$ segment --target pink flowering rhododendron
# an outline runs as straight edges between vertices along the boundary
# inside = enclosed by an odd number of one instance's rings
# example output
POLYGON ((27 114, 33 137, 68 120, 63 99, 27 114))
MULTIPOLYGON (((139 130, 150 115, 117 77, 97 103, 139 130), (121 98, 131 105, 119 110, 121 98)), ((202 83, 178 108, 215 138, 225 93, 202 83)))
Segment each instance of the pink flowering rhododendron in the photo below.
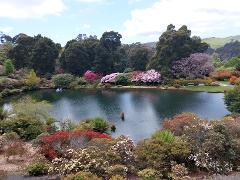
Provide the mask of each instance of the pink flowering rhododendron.
POLYGON ((92 71, 89 70, 85 72, 84 75, 84 79, 91 82, 96 81, 99 77, 100 76, 92 71))
POLYGON ((151 83, 159 83, 161 80, 161 74, 158 72, 152 69, 153 70, 151 70, 144 72, 139 71, 133 72, 131 80, 133 82, 151 83))
POLYGON ((113 73, 105 76, 101 79, 101 83, 115 83, 117 78, 117 76, 118 76, 122 73, 113 73))
POLYGON ((158 83, 160 82, 161 74, 158 72, 152 69, 153 70, 150 70, 144 73, 141 79, 142 82, 147 83, 158 83))

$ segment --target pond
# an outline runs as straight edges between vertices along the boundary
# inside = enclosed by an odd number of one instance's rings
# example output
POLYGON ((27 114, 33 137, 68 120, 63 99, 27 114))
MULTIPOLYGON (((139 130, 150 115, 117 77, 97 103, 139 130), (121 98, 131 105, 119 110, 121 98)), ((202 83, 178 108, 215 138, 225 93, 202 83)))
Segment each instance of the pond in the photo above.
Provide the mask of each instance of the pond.
POLYGON ((38 100, 48 100, 53 106, 52 115, 58 120, 62 121, 68 119, 78 122, 87 118, 98 117, 102 117, 114 123, 117 129, 113 136, 124 135, 130 136, 135 142, 145 138, 150 137, 153 132, 161 128, 161 123, 164 118, 172 117, 176 114, 183 112, 193 112, 204 118, 214 119, 221 118, 229 113, 225 107, 222 93, 191 92, 187 91, 170 91, 148 90, 113 90, 85 91, 87 90, 75 91, 69 90, 57 93, 53 90, 42 90, 27 94, 38 100), (125 115, 125 120, 121 121, 120 114, 123 111, 125 115))

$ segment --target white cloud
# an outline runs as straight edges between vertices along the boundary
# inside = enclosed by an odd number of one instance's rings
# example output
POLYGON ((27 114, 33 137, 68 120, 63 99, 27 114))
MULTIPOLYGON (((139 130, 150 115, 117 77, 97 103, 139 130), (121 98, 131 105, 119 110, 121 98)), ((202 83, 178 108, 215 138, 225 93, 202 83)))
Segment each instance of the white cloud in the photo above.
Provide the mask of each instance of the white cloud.
POLYGON ((89 3, 100 2, 104 2, 106 0, 76 0, 80 2, 89 3))
POLYGON ((13 31, 13 27, 7 26, 3 27, 0 27, 0 32, 7 33, 9 33, 13 31))
POLYGON ((64 4, 63 0, 0 0, 0 6, 1 8, 0 13, 0 17, 19 18, 41 18, 45 16, 52 15, 60 15, 61 12, 66 8, 64 4))
POLYGON ((151 7, 144 9, 136 9, 131 12, 131 18, 124 23, 124 32, 122 32, 123 36, 128 37, 147 36, 151 37, 152 36, 158 37, 166 28, 168 24, 174 24, 178 28, 182 25, 186 24, 192 31, 194 35, 199 35, 204 36, 215 33, 219 31, 228 31, 232 28, 239 28, 240 14, 240 0, 160 0, 152 5, 151 7))
POLYGON ((88 24, 83 24, 83 28, 85 29, 89 29, 91 26, 88 24))

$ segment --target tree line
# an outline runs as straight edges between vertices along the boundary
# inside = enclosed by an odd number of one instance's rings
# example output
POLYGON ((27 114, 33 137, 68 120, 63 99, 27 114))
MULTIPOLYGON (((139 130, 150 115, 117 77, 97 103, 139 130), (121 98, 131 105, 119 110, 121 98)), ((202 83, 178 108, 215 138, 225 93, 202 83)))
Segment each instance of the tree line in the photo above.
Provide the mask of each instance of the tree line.
POLYGON ((137 70, 156 69, 166 76, 171 76, 171 67, 174 62, 183 58, 189 57, 192 53, 200 53, 204 52, 208 49, 208 45, 206 43, 202 43, 200 37, 195 36, 191 37, 191 32, 185 25, 176 30, 174 25, 170 24, 165 32, 160 37, 156 49, 152 48, 140 43, 136 43, 128 45, 121 42, 122 35, 117 32, 112 31, 108 32, 104 32, 100 39, 95 36, 79 36, 75 39, 68 41, 64 47, 57 43, 55 43, 49 38, 39 35, 32 37, 22 33, 14 37, 3 34, 0 36, 1 40, 0 52, 0 60, 6 58, 11 59, 16 69, 26 68, 33 69, 40 75, 44 75, 62 71, 77 75, 82 75, 88 70, 104 74, 115 72, 120 72, 137 70))

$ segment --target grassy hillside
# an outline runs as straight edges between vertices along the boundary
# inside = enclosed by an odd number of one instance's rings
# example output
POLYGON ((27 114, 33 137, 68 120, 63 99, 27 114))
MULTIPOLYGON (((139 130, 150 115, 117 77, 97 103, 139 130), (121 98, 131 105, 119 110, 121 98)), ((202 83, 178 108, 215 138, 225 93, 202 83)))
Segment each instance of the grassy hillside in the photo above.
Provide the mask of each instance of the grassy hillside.
POLYGON ((215 49, 223 46, 227 43, 231 42, 232 41, 236 41, 236 40, 240 41, 240 35, 236 35, 238 36, 231 36, 223 38, 217 38, 215 37, 203 39, 203 43, 204 42, 208 43, 211 47, 215 49))

